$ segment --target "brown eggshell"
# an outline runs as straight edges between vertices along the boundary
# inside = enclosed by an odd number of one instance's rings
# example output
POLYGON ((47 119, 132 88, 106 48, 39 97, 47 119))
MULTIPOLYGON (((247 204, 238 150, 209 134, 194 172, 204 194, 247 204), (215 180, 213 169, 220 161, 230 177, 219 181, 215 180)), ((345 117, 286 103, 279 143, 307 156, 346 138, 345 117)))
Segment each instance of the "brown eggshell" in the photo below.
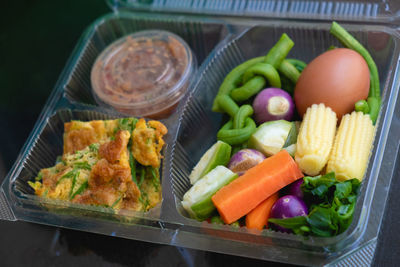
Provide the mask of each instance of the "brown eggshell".
POLYGON ((363 57, 356 52, 346 48, 338 48, 326 52, 317 57, 309 63, 302 73, 296 85, 294 95, 295 104, 298 112, 302 117, 307 108, 314 104, 318 104, 323 103, 331 108, 336 113, 339 121, 344 114, 354 111, 354 104, 361 99, 366 99, 369 93, 370 77, 368 66, 363 57))

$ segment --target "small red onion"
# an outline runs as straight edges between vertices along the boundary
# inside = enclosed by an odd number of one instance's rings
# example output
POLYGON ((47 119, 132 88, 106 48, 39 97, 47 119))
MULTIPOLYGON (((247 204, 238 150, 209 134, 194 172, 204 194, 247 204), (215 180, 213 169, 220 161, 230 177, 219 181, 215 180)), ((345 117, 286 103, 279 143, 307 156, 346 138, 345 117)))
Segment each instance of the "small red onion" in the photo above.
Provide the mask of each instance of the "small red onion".
POLYGON ((243 175, 247 170, 262 162, 266 157, 260 152, 254 149, 242 149, 236 153, 232 156, 230 161, 228 164, 228 168, 239 175, 243 175))
POLYGON ((304 195, 301 189, 301 185, 303 184, 303 179, 301 178, 291 184, 290 185, 288 190, 288 194, 296 196, 302 199, 304 195))
MULTIPOLYGON (((272 207, 271 210, 271 218, 276 218, 280 219, 289 218, 300 216, 307 216, 308 214, 308 209, 306 205, 302 199, 292 195, 287 195, 278 199, 272 207)), ((276 229, 277 229, 283 232, 290 232, 290 230, 276 225, 274 225, 276 229)))
POLYGON ((260 124, 268 121, 277 120, 281 120, 281 119, 289 121, 292 119, 294 112, 294 103, 292 97, 285 91, 281 89, 277 88, 268 88, 261 91, 256 97, 253 102, 254 116, 257 123, 260 124))

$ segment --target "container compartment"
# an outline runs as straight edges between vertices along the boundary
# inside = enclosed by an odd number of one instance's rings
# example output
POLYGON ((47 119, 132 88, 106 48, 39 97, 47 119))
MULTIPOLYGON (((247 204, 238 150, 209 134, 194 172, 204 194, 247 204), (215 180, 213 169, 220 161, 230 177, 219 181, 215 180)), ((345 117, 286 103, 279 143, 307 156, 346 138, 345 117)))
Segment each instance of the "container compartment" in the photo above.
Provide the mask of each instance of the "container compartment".
MULTIPOLYGON (((41 169, 54 166, 57 156, 62 155, 63 151, 63 143, 64 123, 73 120, 87 121, 94 120, 103 120, 120 118, 121 116, 102 112, 98 110, 86 110, 60 109, 47 119, 43 129, 33 141, 33 145, 28 152, 21 165, 19 174, 15 177, 10 186, 11 191, 18 202, 22 205, 29 203, 29 208, 39 210, 44 208, 37 204, 43 203, 45 207, 53 207, 55 212, 60 212, 61 207, 64 214, 70 212, 77 213, 72 208, 92 210, 108 213, 112 212, 108 209, 103 209, 96 207, 92 207, 84 205, 79 205, 64 201, 47 199, 40 198, 34 195, 34 190, 28 185, 28 181, 33 181, 41 169)), ((124 216, 131 217, 141 217, 150 218, 159 217, 162 201, 158 205, 147 212, 121 211, 124 216)), ((163 177, 169 174, 165 173, 166 168, 162 164, 160 172, 161 186, 167 190, 171 187, 165 184, 163 177)), ((164 161, 168 161, 170 155, 163 150, 164 161)), ((166 142, 167 146, 170 146, 170 139, 167 135, 166 142)), ((119 218, 123 220, 126 218, 119 218)))
POLYGON ((210 20, 193 19, 191 20, 183 18, 178 20, 174 17, 165 15, 149 15, 129 13, 120 13, 107 15, 93 23, 88 29, 85 35, 78 53, 77 54, 78 58, 72 70, 64 87, 65 91, 65 97, 71 102, 75 102, 90 105, 97 105, 92 93, 90 78, 91 69, 97 57, 109 44, 125 35, 139 31, 153 29, 164 30, 172 32, 176 34, 186 41, 192 50, 198 63, 201 64, 217 44, 229 34, 227 27, 223 23, 210 20))
MULTIPOLYGON (((224 115, 210 111, 213 100, 225 76, 236 66, 248 59, 266 54, 283 33, 287 33, 296 44, 293 48, 288 57, 300 59, 309 62, 318 55, 327 50, 330 45, 342 46, 329 32, 330 24, 313 25, 304 23, 292 24, 283 22, 275 23, 270 23, 253 27, 216 52, 214 56, 199 77, 200 81, 193 90, 185 104, 177 137, 173 158, 171 175, 176 207, 181 215, 188 219, 188 215, 181 205, 183 195, 190 187, 188 175, 201 156, 216 140, 217 132, 224 122, 224 115)), ((376 185, 376 171, 372 169, 380 164, 375 159, 377 154, 382 152, 384 148, 381 134, 389 129, 382 129, 382 121, 387 121, 384 117, 390 99, 389 95, 397 93, 398 88, 391 87, 394 69, 396 65, 398 40, 394 32, 390 33, 383 28, 344 25, 370 52, 378 67, 381 83, 383 104, 372 154, 366 176, 363 182, 352 224, 347 231, 337 237, 324 239, 311 237, 308 241, 299 236, 287 235, 282 235, 277 244, 286 244, 282 241, 289 238, 293 238, 314 251, 324 247, 329 251, 336 251, 344 245, 336 246, 338 242, 347 235, 355 233, 352 237, 356 239, 365 227, 358 225, 365 222, 369 215, 363 208, 369 208, 369 204, 372 198, 373 191, 376 185)), ((279 234, 265 229, 263 235, 279 234)), ((225 237, 230 238, 228 233, 225 237)))

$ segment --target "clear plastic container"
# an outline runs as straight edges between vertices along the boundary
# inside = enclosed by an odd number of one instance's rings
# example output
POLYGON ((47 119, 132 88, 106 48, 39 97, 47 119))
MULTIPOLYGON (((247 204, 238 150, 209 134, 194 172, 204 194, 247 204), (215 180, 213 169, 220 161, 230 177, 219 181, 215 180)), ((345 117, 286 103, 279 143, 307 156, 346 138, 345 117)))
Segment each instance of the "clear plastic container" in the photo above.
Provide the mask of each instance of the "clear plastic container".
POLYGON ((366 264, 371 261, 399 151, 400 129, 400 107, 398 103, 399 80, 400 36, 396 24, 399 20, 400 5, 395 1, 352 2, 298 1, 189 1, 183 6, 177 6, 178 1, 116 1, 111 2, 130 11, 110 14, 100 18, 87 29, 80 40, 23 149, 1 187, 0 196, 0 219, 27 221, 134 239, 281 262, 307 265, 366 264), (325 50, 331 45, 340 45, 329 33, 330 19, 345 20, 340 23, 367 47, 378 66, 381 83, 383 105, 379 116, 375 141, 366 176, 363 182, 352 224, 344 234, 330 238, 304 237, 267 230, 251 231, 243 227, 238 229, 189 219, 179 203, 189 186, 188 176, 195 163, 213 142, 222 121, 222 115, 210 111, 211 103, 224 77, 233 67, 247 59, 265 54, 282 33, 286 32, 294 41, 295 45, 289 56, 308 61, 325 50), (125 35, 148 29, 154 29, 170 31, 181 37, 189 46, 197 58, 200 66, 188 85, 187 92, 180 101, 178 108, 162 121, 169 129, 161 172, 163 201, 148 213, 130 212, 121 216, 100 208, 91 208, 36 197, 26 182, 33 179, 40 169, 54 164, 57 155, 61 154, 63 123, 72 119, 85 120, 113 118, 125 115, 112 108, 98 105, 92 93, 90 74, 95 60, 106 47, 125 35), (205 11, 219 15, 218 19, 190 14, 205 11), (259 16, 249 17, 249 10, 258 11, 259 16), (376 7, 375 12, 367 12, 369 7, 376 7), (176 13, 168 15, 162 14, 164 10, 176 13))
POLYGON ((93 66, 91 73, 91 82, 95 99, 99 104, 114 108, 123 113, 135 116, 143 116, 156 119, 168 117, 177 106, 179 101, 185 93, 196 67, 196 61, 188 45, 178 36, 170 32, 157 30, 145 30, 125 36, 109 45, 99 56, 93 66))

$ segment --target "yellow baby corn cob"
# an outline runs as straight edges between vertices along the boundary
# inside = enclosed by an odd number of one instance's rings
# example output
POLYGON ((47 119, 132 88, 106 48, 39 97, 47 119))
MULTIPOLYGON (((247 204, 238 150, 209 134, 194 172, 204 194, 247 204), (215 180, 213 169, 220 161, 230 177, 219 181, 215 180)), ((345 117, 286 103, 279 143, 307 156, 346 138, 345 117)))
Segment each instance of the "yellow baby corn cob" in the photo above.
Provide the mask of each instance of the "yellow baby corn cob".
POLYGON ((356 178, 361 181, 363 179, 366 169, 370 152, 371 151, 375 130, 369 115, 366 115, 361 112, 353 112, 344 116, 343 117, 339 127, 328 163, 327 168, 327 172, 334 171, 338 180, 346 180, 356 178))
POLYGON ((296 148, 295 159, 302 171, 311 176, 319 174, 326 164, 328 160, 334 140, 337 120, 336 115, 331 109, 323 104, 314 104, 307 109, 300 127, 296 148))

